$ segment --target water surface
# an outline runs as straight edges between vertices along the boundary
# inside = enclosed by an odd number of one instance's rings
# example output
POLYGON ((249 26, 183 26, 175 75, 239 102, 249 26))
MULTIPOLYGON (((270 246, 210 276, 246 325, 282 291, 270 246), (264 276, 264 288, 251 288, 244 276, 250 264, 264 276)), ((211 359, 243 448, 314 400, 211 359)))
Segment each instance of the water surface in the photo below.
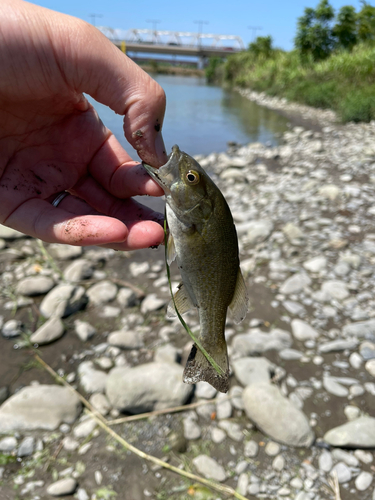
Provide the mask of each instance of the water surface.
MULTIPOLYGON (((287 128, 287 119, 273 111, 259 106, 233 91, 225 90, 218 86, 207 85, 204 78, 195 77, 164 75, 153 75, 153 77, 165 90, 167 98, 167 106, 163 129, 163 135, 168 153, 174 144, 178 144, 181 149, 192 155, 226 151, 228 141, 244 144, 251 142, 258 142, 278 144, 280 136, 287 128)), ((112 131, 132 158, 138 159, 137 154, 124 138, 122 123, 123 119, 108 108, 92 100, 102 120, 112 131)))

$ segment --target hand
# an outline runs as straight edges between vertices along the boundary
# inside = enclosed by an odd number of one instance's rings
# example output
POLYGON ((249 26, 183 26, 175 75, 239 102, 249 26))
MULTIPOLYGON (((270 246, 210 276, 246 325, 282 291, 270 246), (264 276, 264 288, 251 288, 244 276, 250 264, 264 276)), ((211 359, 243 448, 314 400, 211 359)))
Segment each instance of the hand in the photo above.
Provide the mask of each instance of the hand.
POLYGON ((0 8, 0 223, 46 241, 76 245, 104 245, 123 250, 141 248, 159 244, 163 241, 162 216, 131 199, 136 195, 160 196, 164 193, 150 178, 141 165, 133 162, 111 132, 104 126, 94 109, 82 94, 86 93, 124 117, 124 130, 126 138, 144 161, 154 166, 160 166, 167 161, 161 131, 165 108, 165 96, 161 87, 118 49, 93 26, 78 19, 64 15, 18 0, 1 0, 0 8), (70 193, 56 208, 51 205, 57 194, 66 190, 70 193))

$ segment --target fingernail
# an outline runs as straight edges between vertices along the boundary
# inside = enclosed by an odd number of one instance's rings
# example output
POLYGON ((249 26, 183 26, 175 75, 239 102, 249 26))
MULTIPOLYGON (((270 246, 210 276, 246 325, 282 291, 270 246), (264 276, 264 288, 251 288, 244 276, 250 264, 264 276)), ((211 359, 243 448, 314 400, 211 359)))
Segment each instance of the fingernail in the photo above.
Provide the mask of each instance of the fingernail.
POLYGON ((159 159, 160 165, 164 165, 167 162, 168 158, 167 153, 166 155, 166 150, 161 132, 160 132, 156 134, 155 145, 155 150, 158 161, 159 159))

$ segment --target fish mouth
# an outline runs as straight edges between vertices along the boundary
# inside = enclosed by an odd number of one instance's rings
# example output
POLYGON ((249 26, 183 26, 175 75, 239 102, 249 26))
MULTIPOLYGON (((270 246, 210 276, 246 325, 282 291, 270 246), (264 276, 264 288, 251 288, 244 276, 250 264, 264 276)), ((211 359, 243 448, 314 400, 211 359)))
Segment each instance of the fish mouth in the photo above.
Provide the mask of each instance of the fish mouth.
POLYGON ((166 194, 170 192, 170 187, 176 178, 174 173, 176 165, 178 165, 180 159, 183 153, 182 153, 177 145, 174 145, 168 159, 167 163, 160 167, 159 169, 142 162, 143 167, 144 167, 154 181, 162 187, 166 194))

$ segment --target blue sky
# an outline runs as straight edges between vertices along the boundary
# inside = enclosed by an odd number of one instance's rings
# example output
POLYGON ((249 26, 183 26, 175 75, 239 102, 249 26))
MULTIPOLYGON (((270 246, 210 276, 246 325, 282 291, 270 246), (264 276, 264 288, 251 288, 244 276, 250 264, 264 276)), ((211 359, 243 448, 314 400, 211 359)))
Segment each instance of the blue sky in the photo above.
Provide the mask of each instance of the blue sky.
MULTIPOLYGON (((256 0, 211 0, 167 1, 134 0, 130 1, 110 0, 38 0, 33 3, 58 11, 72 15, 91 22, 90 14, 98 14, 102 16, 96 19, 96 24, 109 27, 125 29, 138 28, 151 28, 152 24, 148 20, 161 20, 157 25, 158 29, 184 31, 198 31, 198 25, 193 22, 199 20, 208 21, 209 24, 203 26, 203 31, 208 33, 235 35, 241 36, 246 46, 252 40, 253 32, 248 26, 258 26, 263 28, 256 35, 271 35, 276 46, 289 50, 293 47, 293 40, 296 30, 297 18, 302 15, 305 7, 314 7, 318 4, 318 0, 256 0)), ((336 10, 345 5, 351 4, 358 10, 361 4, 359 0, 348 1, 342 0, 331 0, 331 4, 336 10)))

